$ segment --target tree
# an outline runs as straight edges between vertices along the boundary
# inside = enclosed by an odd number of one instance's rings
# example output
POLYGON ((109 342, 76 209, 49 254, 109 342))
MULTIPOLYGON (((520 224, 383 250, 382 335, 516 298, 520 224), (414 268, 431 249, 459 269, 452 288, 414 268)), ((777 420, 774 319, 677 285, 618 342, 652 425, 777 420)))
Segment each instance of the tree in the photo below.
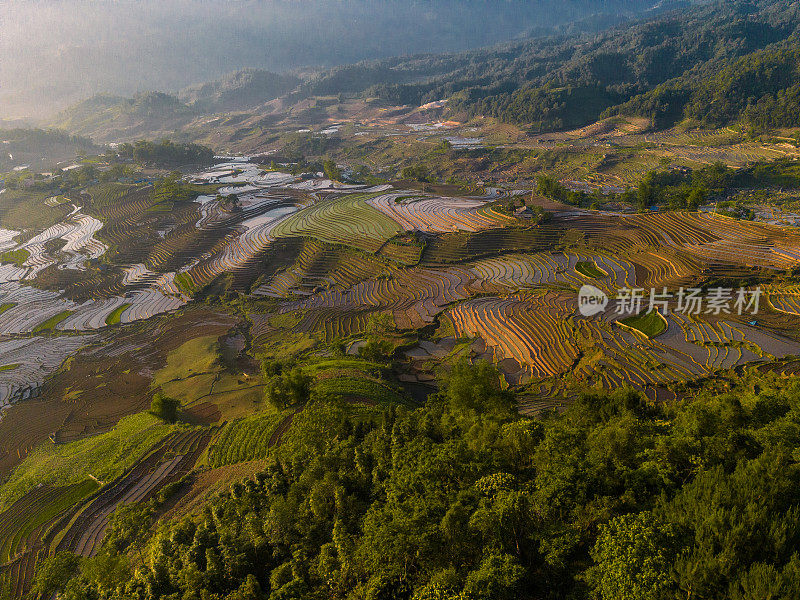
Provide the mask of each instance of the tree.
POLYGON ((72 553, 65 551, 61 551, 45 559, 37 568, 33 584, 33 590, 41 597, 50 597, 57 591, 63 588, 66 584, 77 572, 79 564, 79 558, 72 553))
POLYGON ((464 586, 464 597, 476 600, 509 600, 519 598, 518 592, 525 574, 525 570, 514 557, 507 554, 493 554, 484 559, 479 568, 469 573, 464 586))
POLYGON ((690 210, 695 210, 706 201, 707 195, 707 191, 703 188, 692 188, 687 197, 686 202, 687 208, 690 210))
POLYGON ((404 179, 409 179, 421 182, 430 182, 430 173, 428 168, 423 164, 419 164, 417 165, 404 167, 401 172, 401 177, 404 179))
POLYGON ((302 404, 308 401, 310 394, 310 388, 311 378, 303 373, 300 368, 296 367, 289 371, 285 371, 280 374, 273 377, 267 382, 265 393, 266 399, 276 408, 280 410, 298 404, 302 404))
POLYGON ((160 390, 154 394, 151 404, 150 412, 163 420, 171 423, 175 422, 180 405, 180 401, 165 395, 160 390))
POLYGON ((332 180, 337 181, 341 180, 342 175, 340 170, 334 161, 330 159, 323 160, 323 170, 327 178, 332 180))
POLYGON ((373 336, 368 339, 365 344, 358 349, 358 355, 370 361, 379 362, 385 362, 390 358, 393 350, 392 345, 388 340, 373 336))
POLYGON ((501 388, 500 379, 500 374, 496 367, 486 361, 481 360, 472 365, 465 360, 456 364, 444 382, 445 396, 451 408, 455 411, 474 411, 484 413, 510 413, 513 409, 513 395, 501 388))
POLYGON ((654 600, 665 597, 673 582, 670 575, 670 568, 676 553, 676 536, 672 527, 663 525, 649 512, 619 516, 603 527, 592 553, 597 566, 589 573, 595 589, 604 600, 654 600))

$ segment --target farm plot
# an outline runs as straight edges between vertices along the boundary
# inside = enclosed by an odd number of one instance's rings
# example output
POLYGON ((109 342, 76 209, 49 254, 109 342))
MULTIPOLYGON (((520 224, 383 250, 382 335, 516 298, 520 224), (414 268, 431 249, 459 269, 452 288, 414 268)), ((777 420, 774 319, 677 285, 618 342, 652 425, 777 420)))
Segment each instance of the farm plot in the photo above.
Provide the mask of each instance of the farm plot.
POLYGON ((459 198, 450 198, 431 196, 414 196, 412 192, 404 191, 381 195, 368 199, 367 203, 374 207, 395 221, 406 231, 438 232, 467 231, 474 232, 484 229, 506 225, 516 221, 512 218, 485 207, 485 202, 480 200, 459 198))
POLYGON ((99 484, 91 479, 65 487, 40 486, 16 502, 0 515, 0 565, 12 561, 21 554, 34 549, 38 544, 43 527, 98 488, 99 484))
POLYGON ((115 183, 97 185, 89 189, 90 203, 87 210, 103 221, 120 221, 140 215, 153 205, 156 201, 152 193, 152 185, 130 185, 115 183))
POLYGON ((403 329, 422 327, 432 322, 435 315, 439 313, 449 304, 468 298, 475 293, 467 288, 472 275, 465 269, 453 267, 446 270, 439 270, 419 268, 398 270, 393 276, 367 280, 343 290, 332 290, 315 294, 303 300, 284 303, 279 309, 279 314, 297 311, 315 311, 321 314, 338 312, 344 310, 390 312, 398 328, 403 329))
POLYGON ((0 594, 15 598, 22 598, 28 591, 31 585, 37 561, 47 553, 48 540, 52 535, 51 527, 57 528, 60 519, 68 517, 74 506, 99 486, 92 479, 78 484, 62 487, 41 486, 0 514, 0 565, 0 594))
POLYGON ((247 271, 254 275, 258 257, 267 249, 275 238, 274 231, 298 210, 294 205, 280 206, 280 202, 272 201, 273 206, 261 214, 251 217, 239 224, 237 232, 230 233, 210 251, 198 257, 177 272, 177 276, 187 282, 184 286, 192 290, 197 289, 210 282, 223 273, 247 271))
POLYGON ((539 227, 510 227, 489 229, 474 233, 464 232, 441 234, 428 241, 423 253, 421 264, 431 266, 471 261, 484 256, 515 252, 540 252, 552 250, 559 242, 563 234, 562 229, 546 224, 539 227))
POLYGON ((360 402, 370 405, 383 404, 404 404, 408 402, 404 397, 385 383, 362 375, 357 377, 344 375, 324 378, 317 381, 314 388, 317 393, 337 396, 349 401, 360 402))
POLYGON ((81 482, 94 477, 102 481, 108 481, 117 477, 144 455, 158 442, 166 438, 173 428, 147 413, 141 413, 123 419, 111 430, 98 436, 90 437, 73 442, 56 445, 45 443, 31 453, 11 475, 0 490, 0 507, 7 507, 41 485, 63 486, 81 482))
POLYGON ((104 226, 102 222, 90 216, 79 213, 80 208, 75 207, 73 213, 64 221, 46 229, 18 247, 17 249, 26 251, 28 256, 21 266, 29 268, 24 278, 32 279, 41 271, 52 265, 58 264, 61 269, 84 270, 84 261, 98 258, 104 254, 108 247, 93 236, 104 226), (66 255, 66 259, 61 261, 47 251, 47 244, 56 240, 62 240, 64 244, 59 252, 66 255))
POLYGON ((573 331, 567 320, 575 310, 575 300, 551 292, 540 296, 528 295, 505 298, 478 298, 466 301, 447 311, 447 317, 451 320, 458 335, 481 338, 494 349, 496 360, 511 359, 528 368, 534 377, 549 377, 566 371, 579 355, 573 331))
POLYGON ((0 341, 0 414, 0 419, 5 408, 15 401, 27 399, 37 394, 39 388, 48 376, 54 372, 67 358, 92 341, 93 336, 45 337, 36 337, 0 341))
POLYGON ((191 470, 211 439, 214 431, 207 429, 191 429, 173 433, 155 448, 151 453, 131 467, 127 472, 105 486, 70 526, 57 547, 57 551, 68 550, 82 556, 92 556, 96 554, 102 543, 112 513, 119 507, 135 502, 145 501, 166 484, 177 480, 191 470))
POLYGON ((370 253, 376 253, 384 243, 401 231, 400 226, 393 220, 368 204, 370 196, 358 194, 327 198, 311 206, 302 209, 273 228, 272 233, 275 237, 313 237, 327 242, 352 246, 370 253))
POLYGON ((775 310, 786 313, 796 315, 800 315, 800 286, 791 286, 789 287, 773 287, 767 290, 769 303, 775 310))
POLYGON ((713 321, 689 318, 679 313, 672 313, 661 325, 660 335, 652 339, 601 319, 585 319, 575 314, 574 298, 548 292, 542 295, 517 294, 503 298, 484 297, 467 300, 447 310, 446 315, 457 335, 481 338, 503 370, 513 373, 521 366, 533 378, 565 376, 574 381, 611 388, 629 384, 641 389, 663 388, 674 383, 708 375, 716 371, 770 358, 780 358, 800 353, 800 343, 748 325, 723 320, 713 321))
POLYGON ((578 288, 588 281, 608 292, 636 284, 634 263, 611 256, 578 252, 566 253, 545 253, 526 255, 510 254, 495 258, 483 259, 467 265, 473 275, 474 281, 471 286, 478 291, 491 293, 496 287, 517 289, 535 287, 545 284, 564 284, 578 288), (600 274, 599 278, 588 277, 578 266, 583 264, 585 272, 591 264, 594 274, 600 274))
POLYGON ((266 283, 253 290, 253 295, 280 298, 289 296, 290 292, 302 295, 312 292, 319 288, 339 287, 343 288, 388 272, 390 268, 384 262, 376 259, 370 255, 339 246, 333 246, 308 238, 294 264, 289 268, 276 274, 266 283))
POLYGON ((21 334, 54 329, 62 331, 86 331, 99 329, 107 325, 106 319, 123 305, 128 305, 119 315, 119 322, 128 323, 178 309, 187 303, 188 298, 181 294, 174 282, 174 274, 158 275, 150 286, 103 299, 90 299, 80 304, 61 297, 58 293, 20 285, 14 282, 0 284, 0 302, 8 308, 0 313, 0 334, 21 334))
POLYGON ((271 447, 275 445, 276 438, 275 434, 282 425, 290 423, 295 410, 290 409, 277 413, 240 418, 225 424, 210 444, 208 458, 209 463, 212 468, 266 458, 271 447))
POLYGON ((17 190, 13 189, 6 189, 0 196, 0 225, 7 229, 22 230, 32 230, 45 229, 62 220, 70 213, 70 206, 62 204, 54 206, 46 203, 47 196, 46 192, 24 189, 17 190))

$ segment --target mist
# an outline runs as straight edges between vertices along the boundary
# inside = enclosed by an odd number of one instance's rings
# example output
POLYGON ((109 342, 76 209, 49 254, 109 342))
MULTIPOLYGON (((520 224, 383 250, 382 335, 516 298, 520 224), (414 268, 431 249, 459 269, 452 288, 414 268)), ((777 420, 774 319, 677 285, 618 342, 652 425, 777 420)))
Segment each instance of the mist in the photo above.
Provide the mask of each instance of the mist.
POLYGON ((493 44, 602 12, 613 14, 641 8, 644 2, 631 0, 501 0, 433 0, 413 2, 394 0, 233 0, 225 1, 167 0, 116 1, 106 0, 42 0, 0 3, 0 118, 42 118, 96 93, 127 95, 148 90, 174 91, 248 66, 282 72, 295 69, 330 66, 401 54, 452 51, 493 44))

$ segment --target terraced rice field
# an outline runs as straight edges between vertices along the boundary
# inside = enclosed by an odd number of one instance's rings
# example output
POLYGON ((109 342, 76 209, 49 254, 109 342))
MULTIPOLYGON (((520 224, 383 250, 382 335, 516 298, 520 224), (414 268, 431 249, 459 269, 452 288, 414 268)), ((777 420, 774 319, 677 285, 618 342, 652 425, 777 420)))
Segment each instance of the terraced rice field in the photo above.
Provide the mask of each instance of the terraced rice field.
MULTIPOLYGON (((194 201, 159 201, 148 184, 91 186, 79 201, 48 200, 52 219, 20 231, 0 229, 0 251, 12 250, 0 270, 0 467, 9 476, 0 496, 0 582, 19 596, 29 588, 35 563, 58 549, 93 557, 101 546, 114 509, 151 498, 195 468, 202 455, 210 468, 263 461, 288 431, 299 407, 274 412, 263 403, 263 382, 255 356, 311 356, 314 393, 336 396, 365 410, 373 405, 411 403, 412 384, 428 384, 437 369, 463 357, 496 361, 508 384, 524 390, 524 410, 532 413, 556 406, 577 389, 630 385, 656 398, 676 397, 682 384, 756 362, 788 377, 800 372, 800 288, 787 282, 800 266, 800 233, 789 228, 733 220, 719 215, 687 212, 614 214, 549 204, 553 217, 535 226, 497 211, 494 204, 524 190, 481 189, 481 197, 457 198, 395 189, 389 185, 369 187, 263 171, 252 162, 231 160, 192 178, 197 185, 209 184, 194 201), (708 286, 727 277, 768 281, 762 315, 664 313, 627 320, 610 307, 588 318, 577 311, 577 290, 589 283, 612 297, 621 289, 708 286), (156 388, 184 402, 182 416, 190 425, 168 425, 143 412, 156 388), (374 338, 389 342, 392 369, 353 357, 374 338)), ((713 153, 700 134, 687 133, 681 148, 699 160, 713 153)), ((726 152, 760 152, 746 144, 728 145, 726 152)))
POLYGON ((488 228, 499 227, 512 223, 516 220, 484 206, 487 202, 473 199, 415 196, 410 192, 402 192, 387 193, 368 199, 367 203, 381 211, 399 224, 404 230, 442 233, 456 231, 469 231, 473 232, 488 228))
POLYGON ((566 320, 575 310, 567 298, 555 293, 549 293, 542 296, 517 296, 506 298, 480 298, 461 303, 446 313, 452 322, 459 336, 479 337, 495 350, 495 360, 511 359, 528 368, 533 377, 546 377, 565 372, 578 356, 573 333, 566 320))
POLYGON ((146 500, 168 483, 176 481, 191 469, 209 442, 214 431, 206 429, 193 429, 174 433, 164 441, 150 454, 144 459, 138 462, 127 472, 117 479, 105 485, 69 526, 55 550, 68 550, 82 556, 93 556, 98 550, 105 534, 111 514, 120 506, 146 500))
POLYGON ((327 198, 301 210, 283 221, 271 231, 275 237, 311 237, 328 242, 351 246, 372 253, 377 252, 384 243, 402 230, 397 223, 368 204, 370 196, 358 194, 327 198))

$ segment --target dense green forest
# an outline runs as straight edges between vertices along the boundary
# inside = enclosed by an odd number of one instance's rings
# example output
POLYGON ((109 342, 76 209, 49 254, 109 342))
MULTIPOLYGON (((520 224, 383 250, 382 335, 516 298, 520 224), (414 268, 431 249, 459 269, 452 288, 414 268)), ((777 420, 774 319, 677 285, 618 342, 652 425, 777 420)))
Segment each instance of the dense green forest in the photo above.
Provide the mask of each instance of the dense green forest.
POLYGON ((418 599, 601 598, 605 600, 675 598, 793 598, 800 587, 800 467, 796 450, 800 441, 800 387, 775 376, 687 393, 687 399, 675 405, 654 405, 629 389, 584 394, 565 412, 535 420, 516 415, 513 396, 500 388, 497 371, 487 363, 457 366, 423 408, 359 412, 350 404, 323 397, 313 399, 296 418, 266 470, 211 501, 200 514, 162 525, 142 536, 158 507, 157 501, 118 512, 103 550, 93 559, 79 559, 64 552, 51 557, 37 573, 36 590, 46 596, 61 589, 60 598, 281 599, 337 598, 418 599))
POLYGON ((577 127, 611 114, 645 115, 661 127, 687 117, 712 125, 723 125, 740 120, 756 128, 797 126, 800 80, 797 30, 800 14, 797 3, 771 0, 719 2, 680 9, 596 34, 550 36, 457 54, 419 56, 357 64, 325 72, 302 87, 307 95, 360 91, 396 103, 418 104, 448 98, 451 109, 471 115, 486 115, 529 127, 533 132, 577 127))

